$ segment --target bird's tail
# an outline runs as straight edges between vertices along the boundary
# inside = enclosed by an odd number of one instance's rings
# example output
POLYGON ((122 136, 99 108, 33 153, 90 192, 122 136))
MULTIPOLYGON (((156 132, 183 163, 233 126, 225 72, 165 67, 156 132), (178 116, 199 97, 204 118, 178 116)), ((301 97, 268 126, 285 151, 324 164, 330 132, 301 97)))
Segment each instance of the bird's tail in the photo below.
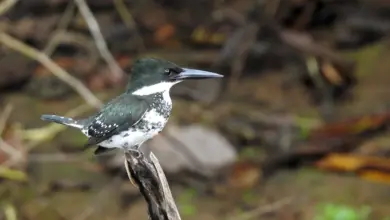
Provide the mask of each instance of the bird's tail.
POLYGON ((41 120, 46 121, 54 122, 56 123, 65 125, 71 127, 80 129, 84 126, 83 125, 82 121, 75 120, 71 118, 61 116, 53 115, 42 115, 41 118, 41 120))

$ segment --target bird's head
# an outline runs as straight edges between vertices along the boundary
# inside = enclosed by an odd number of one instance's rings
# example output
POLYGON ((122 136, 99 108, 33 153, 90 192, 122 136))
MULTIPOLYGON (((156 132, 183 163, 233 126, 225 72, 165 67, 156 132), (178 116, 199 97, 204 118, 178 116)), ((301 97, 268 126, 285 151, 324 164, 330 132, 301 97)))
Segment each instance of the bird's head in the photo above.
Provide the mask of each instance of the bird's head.
POLYGON ((165 60, 149 58, 144 58, 136 61, 132 68, 130 81, 128 85, 128 90, 134 94, 139 95, 148 95, 166 91, 170 89, 173 85, 178 83, 184 80, 196 79, 217 78, 223 77, 222 75, 206 71, 199 70, 187 68, 183 68, 171 62, 165 60))

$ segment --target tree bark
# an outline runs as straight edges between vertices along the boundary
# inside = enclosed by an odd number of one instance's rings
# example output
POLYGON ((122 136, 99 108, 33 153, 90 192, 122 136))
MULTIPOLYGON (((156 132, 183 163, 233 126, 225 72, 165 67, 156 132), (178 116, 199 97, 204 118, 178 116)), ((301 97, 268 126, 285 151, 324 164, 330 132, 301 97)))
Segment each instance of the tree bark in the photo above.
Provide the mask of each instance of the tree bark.
POLYGON ((141 152, 134 152, 130 151, 125 153, 126 159, 130 174, 135 183, 148 204, 148 211, 149 219, 154 220, 181 220, 179 213, 173 198, 166 178, 158 160, 153 153, 150 153, 149 157, 147 157, 141 152))

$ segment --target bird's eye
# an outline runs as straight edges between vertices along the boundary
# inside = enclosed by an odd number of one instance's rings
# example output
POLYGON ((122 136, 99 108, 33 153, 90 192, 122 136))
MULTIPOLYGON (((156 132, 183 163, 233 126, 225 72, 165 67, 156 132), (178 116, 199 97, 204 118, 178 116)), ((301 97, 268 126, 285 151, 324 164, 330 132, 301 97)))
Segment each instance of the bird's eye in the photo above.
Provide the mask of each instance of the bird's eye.
POLYGON ((166 75, 171 76, 175 73, 173 70, 168 68, 169 69, 165 69, 164 72, 166 75))

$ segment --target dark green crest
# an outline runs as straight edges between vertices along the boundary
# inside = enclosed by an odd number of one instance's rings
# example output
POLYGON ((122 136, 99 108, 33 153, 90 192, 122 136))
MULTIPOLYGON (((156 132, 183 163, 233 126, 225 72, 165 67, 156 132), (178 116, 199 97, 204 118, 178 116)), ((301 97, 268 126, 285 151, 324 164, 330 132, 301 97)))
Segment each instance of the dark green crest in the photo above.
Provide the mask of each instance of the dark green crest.
POLYGON ((170 62, 165 60, 152 58, 144 58, 136 61, 133 65, 131 73, 131 77, 127 87, 127 91, 134 91, 145 86, 156 84, 162 82, 168 82, 173 81, 171 77, 180 73, 184 70, 172 62, 170 62))

